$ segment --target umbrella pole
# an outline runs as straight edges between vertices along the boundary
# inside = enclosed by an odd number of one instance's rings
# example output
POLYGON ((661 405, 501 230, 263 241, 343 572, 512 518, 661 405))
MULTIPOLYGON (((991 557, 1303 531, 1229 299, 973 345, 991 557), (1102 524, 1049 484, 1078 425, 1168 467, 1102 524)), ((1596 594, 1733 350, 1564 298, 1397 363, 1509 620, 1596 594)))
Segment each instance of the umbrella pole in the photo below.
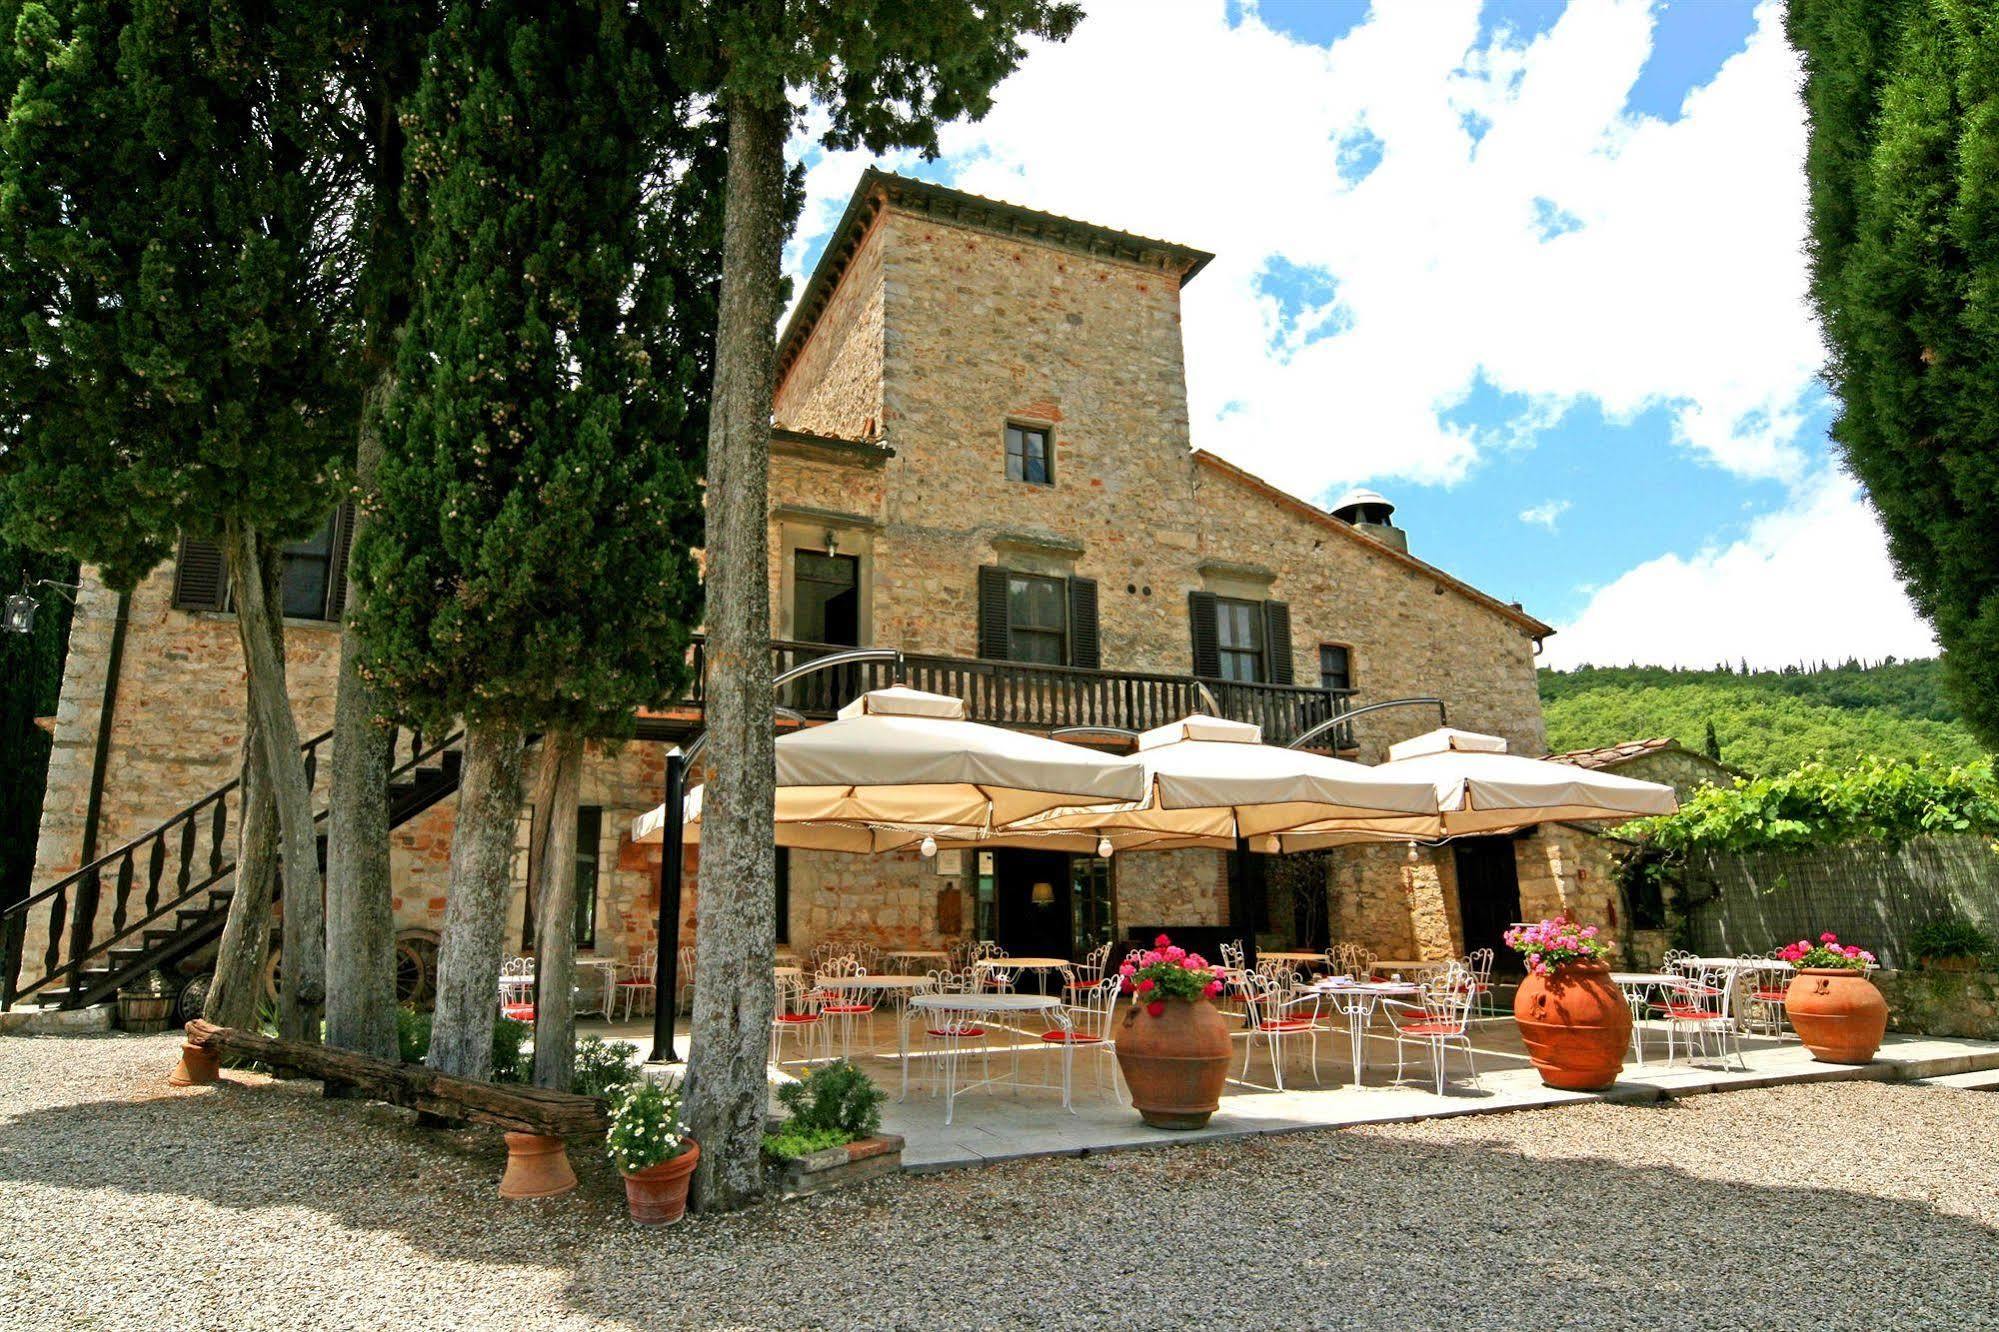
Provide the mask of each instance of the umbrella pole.
POLYGON ((664 810, 661 863, 658 892, 657 959, 655 970, 655 1014, 651 1063, 668 1064, 680 1062, 673 1043, 678 985, 678 954, 680 939, 686 758, 677 747, 668 751, 665 761, 664 810))

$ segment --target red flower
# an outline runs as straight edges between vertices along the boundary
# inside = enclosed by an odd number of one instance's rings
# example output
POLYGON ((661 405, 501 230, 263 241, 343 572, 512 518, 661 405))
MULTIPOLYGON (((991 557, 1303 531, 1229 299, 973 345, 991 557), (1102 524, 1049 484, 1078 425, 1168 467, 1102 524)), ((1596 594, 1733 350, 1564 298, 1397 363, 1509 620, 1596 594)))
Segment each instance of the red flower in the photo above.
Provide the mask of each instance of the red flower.
POLYGON ((1140 992, 1146 992, 1155 988, 1155 981, 1149 978, 1146 978, 1139 981, 1136 988, 1140 992))
POLYGON ((1147 1011, 1149 1015, 1155 1018, 1162 1017, 1165 1010, 1165 1004, 1163 1000, 1154 1000, 1147 1005, 1147 1011))
POLYGON ((1170 938, 1167 934, 1163 933, 1156 938, 1155 943, 1155 948, 1164 949, 1170 945, 1170 938))

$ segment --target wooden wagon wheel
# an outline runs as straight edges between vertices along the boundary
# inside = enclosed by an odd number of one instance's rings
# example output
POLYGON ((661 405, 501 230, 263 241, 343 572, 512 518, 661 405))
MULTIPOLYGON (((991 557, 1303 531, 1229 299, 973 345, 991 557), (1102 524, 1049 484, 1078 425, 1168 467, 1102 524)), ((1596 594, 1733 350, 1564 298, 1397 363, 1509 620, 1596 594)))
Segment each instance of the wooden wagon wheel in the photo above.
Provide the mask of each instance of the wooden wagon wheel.
POLYGON ((203 1010, 214 979, 212 972, 201 972, 188 979, 176 996, 173 1021, 181 1025, 203 1016, 203 1010))
POLYGON ((398 1004, 426 1011, 433 1005, 436 991, 438 940, 436 933, 428 929, 412 928, 399 933, 395 946, 397 1000, 398 1004))
POLYGON ((270 946, 262 971, 262 992, 269 1003, 277 1006, 280 1002, 281 964, 282 948, 275 942, 270 946))

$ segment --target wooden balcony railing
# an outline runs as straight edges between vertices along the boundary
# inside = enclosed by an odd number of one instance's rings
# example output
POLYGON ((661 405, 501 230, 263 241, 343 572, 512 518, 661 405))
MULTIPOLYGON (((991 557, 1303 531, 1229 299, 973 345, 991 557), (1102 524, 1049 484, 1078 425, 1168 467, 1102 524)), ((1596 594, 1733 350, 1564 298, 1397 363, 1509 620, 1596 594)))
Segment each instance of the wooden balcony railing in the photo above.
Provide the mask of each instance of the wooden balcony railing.
MULTIPOLYGON (((1088 669, 905 652, 902 682, 913 688, 963 698, 974 721, 1042 730, 1082 726, 1105 726, 1142 731, 1200 711, 1260 725, 1267 743, 1284 744, 1309 728, 1348 711, 1354 691, 1295 685, 1250 684, 1159 673, 1088 669)), ((807 676, 781 687, 776 702, 813 719, 826 719, 859 693, 896 683, 893 662, 852 663, 807 676)), ((780 672, 842 649, 822 644, 781 641, 773 643, 773 671, 780 672)), ((690 703, 700 703, 706 674, 702 642, 697 639, 690 703)))

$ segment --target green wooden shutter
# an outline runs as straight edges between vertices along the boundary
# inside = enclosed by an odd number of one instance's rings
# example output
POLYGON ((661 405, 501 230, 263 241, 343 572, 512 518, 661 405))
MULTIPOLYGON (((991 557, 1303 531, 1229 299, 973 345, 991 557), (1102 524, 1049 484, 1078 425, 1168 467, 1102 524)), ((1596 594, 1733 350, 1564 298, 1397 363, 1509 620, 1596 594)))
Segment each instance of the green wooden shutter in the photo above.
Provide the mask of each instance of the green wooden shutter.
POLYGON ((1198 677, 1217 679, 1220 675, 1217 610, 1215 594, 1197 590, 1189 592, 1189 610, 1192 645, 1193 674, 1198 677))
POLYGON ((1284 685, 1294 684, 1295 676, 1288 603, 1267 600, 1264 604, 1266 655, 1266 663, 1269 682, 1284 685))
POLYGON ((982 566, 978 571, 978 640, 980 657, 991 660, 1005 660, 1009 658, 1008 570, 997 566, 982 566))
POLYGON ((178 552, 172 602, 174 608, 197 611, 221 611, 226 607, 228 590, 227 567, 223 550, 216 544, 203 539, 182 535, 178 552))
POLYGON ((1098 587, 1095 579, 1069 578, 1068 585, 1070 666, 1099 670, 1101 664, 1098 607, 1098 587))
POLYGON ((355 507, 349 502, 340 505, 335 514, 329 558, 327 598, 324 619, 337 622, 342 619, 347 597, 349 560, 354 532, 355 507))

